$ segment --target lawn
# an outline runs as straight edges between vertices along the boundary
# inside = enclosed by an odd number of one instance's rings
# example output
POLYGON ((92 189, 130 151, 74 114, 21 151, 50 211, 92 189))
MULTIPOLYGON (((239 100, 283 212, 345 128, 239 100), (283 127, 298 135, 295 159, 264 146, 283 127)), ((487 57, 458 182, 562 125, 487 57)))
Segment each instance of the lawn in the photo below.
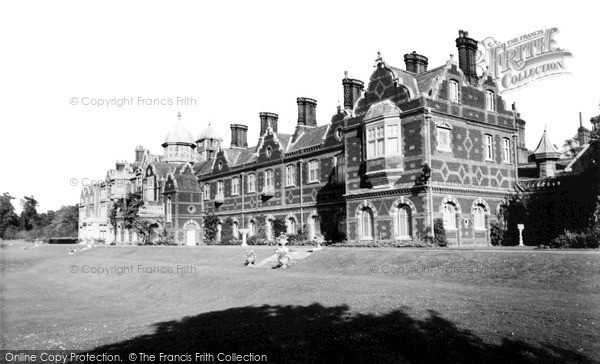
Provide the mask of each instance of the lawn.
MULTIPOLYGON (((496 249, 475 250, 327 248, 285 269, 253 269, 242 266, 245 250, 241 247, 132 247, 101 246, 73 255, 67 254, 68 246, 31 246, 26 251, 21 243, 1 248, 0 319, 0 349, 61 349, 126 354, 135 352, 266 354, 270 362, 596 362, 600 357, 600 254, 596 251, 559 251, 496 249)), ((274 252, 274 247, 255 247, 258 260, 264 259, 274 252)))

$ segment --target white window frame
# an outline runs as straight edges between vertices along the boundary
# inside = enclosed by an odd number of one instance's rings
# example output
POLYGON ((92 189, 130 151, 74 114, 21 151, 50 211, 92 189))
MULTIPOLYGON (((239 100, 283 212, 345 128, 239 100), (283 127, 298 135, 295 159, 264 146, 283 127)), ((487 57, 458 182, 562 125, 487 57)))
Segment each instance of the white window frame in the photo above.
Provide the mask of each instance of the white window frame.
POLYGON ((450 203, 446 203, 443 207, 442 210, 444 229, 449 230, 457 230, 456 223, 456 207, 450 203))
POLYGON ((203 191, 204 195, 204 200, 210 200, 210 184, 205 182, 203 191))
POLYGON ((367 140, 367 159, 379 158, 385 156, 385 127, 383 123, 379 123, 368 127, 366 132, 367 140))
POLYGON ((361 228, 360 235, 361 240, 373 240, 375 235, 374 213, 370 208, 366 208, 362 211, 360 223, 361 228), (367 221, 364 217, 368 217, 367 221))
POLYGON ((503 145, 503 162, 506 163, 511 163, 511 157, 510 153, 511 149, 510 140, 509 138, 503 138, 502 147, 503 145))
POLYGON ((274 188, 274 174, 272 169, 268 169, 264 171, 264 186, 274 188))
POLYGON ((460 103, 460 92, 459 85, 458 81, 454 80, 450 80, 449 83, 449 100, 452 102, 456 103, 460 103))
POLYGON ((491 111, 496 111, 495 93, 494 92, 490 90, 486 90, 485 92, 485 96, 486 110, 491 111))
POLYGON ((474 230, 481 231, 485 231, 486 229, 485 218, 485 209, 482 205, 477 205, 473 207, 472 215, 473 213, 473 224, 474 230))
POLYGON ((239 177, 233 177, 231 181, 231 194, 232 196, 236 196, 239 195, 239 190, 240 182, 239 177))
POLYGON ((396 211, 395 222, 395 237, 398 239, 407 239, 411 238, 411 210, 409 206, 405 205, 399 205, 396 211))
POLYGON ((493 136, 489 134, 485 134, 484 137, 484 144, 485 160, 489 161, 493 161, 493 136))
POLYGON ((293 165, 287 165, 286 168, 286 187, 295 186, 295 166, 293 165))
POLYGON ((250 173, 247 178, 248 188, 248 192, 251 193, 255 193, 256 191, 256 176, 254 173, 250 173))
POLYGON ((217 180, 217 190, 216 199, 220 199, 218 198, 224 199, 224 190, 225 190, 224 186, 224 182, 223 180, 219 180, 218 182, 217 180))
POLYGON ((310 160, 308 164, 308 182, 311 183, 319 182, 319 161, 317 160, 310 160))
POLYGON ((170 196, 167 198, 166 207, 166 221, 168 222, 172 222, 172 199, 170 196))
POLYGON ((401 145, 401 125, 398 119, 394 121, 380 122, 370 125, 366 129, 366 159, 373 159, 382 157, 402 154, 401 145))
POLYGON ((443 125, 441 125, 436 127, 436 130, 437 150, 447 152, 451 152, 451 130, 450 128, 443 125), (446 136, 447 143, 441 143, 442 139, 442 134, 445 134, 446 136))

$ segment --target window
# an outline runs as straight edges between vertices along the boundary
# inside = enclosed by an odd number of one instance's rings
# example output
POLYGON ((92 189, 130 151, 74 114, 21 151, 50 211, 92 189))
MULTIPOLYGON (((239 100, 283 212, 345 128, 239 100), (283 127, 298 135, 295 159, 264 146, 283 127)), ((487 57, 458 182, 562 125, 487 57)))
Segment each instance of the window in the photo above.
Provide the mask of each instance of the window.
POLYGON ((385 126, 387 130, 385 134, 386 138, 386 145, 385 149, 387 154, 396 154, 400 153, 399 134, 399 124, 390 124, 385 126))
POLYGON ((265 187, 271 187, 271 189, 274 185, 273 176, 273 170, 269 169, 267 170, 266 170, 264 175, 265 177, 265 187))
POLYGON ((287 227, 287 233, 290 234, 298 234, 296 222, 295 218, 291 217, 286 221, 288 222, 287 227))
POLYGON ((493 160, 493 139, 491 135, 487 135, 486 133, 485 138, 485 159, 488 160, 493 160))
POLYGON ((312 182, 318 182, 319 180, 319 170, 318 161, 316 160, 311 160, 308 165, 309 177, 309 183, 312 182))
POLYGON ((210 198, 210 185, 209 183, 205 183, 204 186, 204 191, 203 189, 204 194, 204 198, 205 200, 209 200, 210 198))
POLYGON ((496 106, 495 103, 495 95, 493 91, 487 90, 485 94, 485 99, 486 109, 490 111, 495 111, 496 106))
POLYGON ((459 93, 459 86, 458 82, 454 80, 450 80, 449 85, 449 100, 456 103, 460 102, 459 93))
POLYGON ((477 230, 484 230, 486 229, 485 218, 485 211, 483 207, 479 205, 476 205, 473 209, 473 221, 474 229, 477 230))
POLYGON ((334 168, 332 179, 332 183, 339 183, 341 184, 345 182, 345 158, 343 154, 339 154, 341 155, 336 156, 333 158, 334 168))
POLYGON ((503 162, 507 163, 511 163, 510 152, 510 140, 507 138, 503 138, 503 162))
POLYGON ((286 168, 286 186, 294 186, 295 184, 295 169, 293 165, 288 165, 286 168))
POLYGON ((374 224, 373 213, 370 208, 365 208, 362 213, 361 220, 361 239, 374 239, 374 224))
POLYGON ((251 220, 249 223, 249 236, 253 236, 256 235, 256 224, 254 220, 251 220))
POLYGON ((367 130, 367 159, 382 157, 387 154, 391 155, 400 153, 400 126, 398 122, 387 124, 381 124, 370 127, 367 130))
POLYGON ((249 174, 248 177, 248 192, 250 193, 254 193, 256 190, 256 178, 255 174, 249 174))
POLYGON ((233 177, 232 180, 231 190, 231 194, 232 196, 237 195, 239 195, 239 178, 237 177, 233 177))
POLYGON ((399 238, 407 238, 411 236, 411 214, 410 209, 407 205, 403 205, 398 208, 396 214, 395 235, 399 238))
POLYGON ((169 197, 167 198, 166 209, 166 221, 168 222, 172 222, 172 201, 171 197, 169 197))
POLYGON ((443 224, 445 229, 454 230, 456 229, 456 210, 454 206, 450 204, 445 204, 442 211, 443 215, 443 224))
POLYGON ((443 151, 451 151, 450 144, 450 129, 443 126, 439 126, 438 128, 437 126, 437 149, 443 151))
POLYGON ((270 146, 266 148, 266 155, 267 157, 271 157, 272 153, 272 149, 270 146))
POLYGON ((224 183, 222 180, 217 182, 217 194, 216 198, 217 200, 221 199, 220 200, 224 199, 224 183))
POLYGON ((367 158, 373 158, 383 156, 385 152, 384 145, 384 126, 380 125, 367 129, 367 143, 368 147, 367 152, 367 158))

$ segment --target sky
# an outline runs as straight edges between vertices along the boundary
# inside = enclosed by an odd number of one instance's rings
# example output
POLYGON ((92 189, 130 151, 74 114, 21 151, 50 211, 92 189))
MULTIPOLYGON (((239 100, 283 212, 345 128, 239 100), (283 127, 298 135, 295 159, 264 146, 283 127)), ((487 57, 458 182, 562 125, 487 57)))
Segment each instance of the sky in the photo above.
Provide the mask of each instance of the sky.
POLYGON ((350 76, 367 82, 379 50, 387 63, 404 69, 403 55, 413 51, 429 57, 429 69, 446 63, 452 53, 458 58, 455 42, 459 29, 467 30, 472 38, 504 41, 541 29, 556 27, 559 31, 555 38, 559 46, 574 55, 564 60, 567 74, 540 80, 504 94, 508 105, 516 101, 519 112, 527 122, 527 146, 534 150, 545 126, 555 145, 574 135, 579 124, 578 112, 582 112, 585 125, 590 129, 589 118, 599 114, 600 95, 596 91, 600 76, 595 68, 600 55, 598 46, 597 13, 592 2, 575 1, 429 2, 425 4, 397 1, 308 1, 296 2, 272 1, 126 1, 16 1, 0 3, 0 106, 1 164, 0 193, 8 192, 15 197, 14 206, 20 211, 19 198, 31 194, 40 202, 38 212, 78 203, 82 183, 102 179, 117 160, 134 160, 134 148, 140 144, 156 154, 162 153, 161 143, 181 112, 183 125, 195 136, 211 122, 228 147, 230 142, 229 123, 247 123, 249 145, 254 145, 258 137, 260 111, 279 113, 279 132, 292 132, 297 119, 296 97, 316 98, 318 124, 328 123, 339 102, 343 103, 342 79, 346 70, 350 76), (166 105, 147 105, 145 99, 165 99, 166 105), (110 105, 99 105, 100 100, 112 100, 110 105), (117 101, 130 101, 117 108, 117 101))

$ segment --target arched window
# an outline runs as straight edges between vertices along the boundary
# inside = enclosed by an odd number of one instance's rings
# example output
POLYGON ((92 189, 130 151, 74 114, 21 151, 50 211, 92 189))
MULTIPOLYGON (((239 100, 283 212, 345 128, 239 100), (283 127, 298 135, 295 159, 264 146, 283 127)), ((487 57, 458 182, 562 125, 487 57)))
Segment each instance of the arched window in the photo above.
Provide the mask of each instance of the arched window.
POLYGON ((234 221, 233 224, 233 228, 232 226, 233 232, 233 236, 235 239, 239 239, 239 226, 237 221, 234 221))
POLYGON ((480 205, 477 205, 473 207, 473 219, 474 229, 477 230, 484 230, 486 229, 485 218, 485 212, 484 207, 480 205))
POLYGON ((297 234, 297 227, 295 218, 291 217, 286 221, 288 222, 287 227, 287 233, 290 234, 297 234))
POLYGON ((395 220, 396 224, 395 225, 395 232, 396 237, 401 238, 408 238, 412 236, 411 227, 411 212, 409 207, 405 205, 400 205, 396 213, 395 220))
POLYGON ((448 203, 443 206, 443 220, 444 228, 446 229, 455 230, 456 228, 456 210, 454 205, 448 203))
POLYGON ((374 224, 373 213, 370 208, 365 208, 362 213, 361 220, 361 239, 374 239, 374 224))
POLYGON ((495 111, 496 108, 495 103, 495 95, 493 91, 487 90, 485 93, 485 95, 486 109, 490 111, 495 111))
POLYGON ((167 198, 166 209, 166 218, 167 222, 172 222, 172 200, 170 196, 167 198))
POLYGON ((253 236, 256 235, 256 225, 254 220, 250 220, 249 225, 249 230, 250 228, 249 235, 249 236, 253 236))

